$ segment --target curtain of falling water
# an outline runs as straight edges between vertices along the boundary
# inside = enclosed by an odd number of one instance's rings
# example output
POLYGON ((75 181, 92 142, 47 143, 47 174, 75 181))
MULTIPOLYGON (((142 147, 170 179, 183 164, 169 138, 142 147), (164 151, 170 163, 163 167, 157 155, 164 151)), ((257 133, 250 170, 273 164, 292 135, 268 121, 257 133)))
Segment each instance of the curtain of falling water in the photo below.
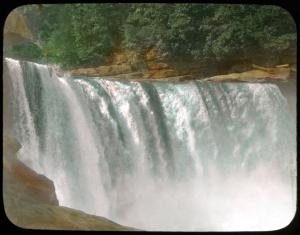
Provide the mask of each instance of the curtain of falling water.
POLYGON ((175 84, 156 82, 113 81, 98 78, 72 77, 58 77, 51 67, 28 62, 22 62, 6 58, 13 85, 14 132, 22 146, 18 156, 24 163, 53 180, 60 205, 82 210, 86 212, 106 217, 122 224, 148 230, 196 230, 200 231, 245 230, 268 230, 277 229, 287 225, 293 217, 296 207, 296 135, 295 126, 287 107, 286 101, 275 84, 237 83, 213 83, 197 81, 175 84))

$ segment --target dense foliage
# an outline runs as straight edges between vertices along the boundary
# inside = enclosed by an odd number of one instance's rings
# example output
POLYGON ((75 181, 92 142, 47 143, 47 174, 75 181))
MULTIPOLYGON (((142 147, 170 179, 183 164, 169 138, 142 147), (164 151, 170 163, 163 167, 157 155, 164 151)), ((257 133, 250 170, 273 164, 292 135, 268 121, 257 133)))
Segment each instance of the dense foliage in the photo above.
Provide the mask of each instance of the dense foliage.
MULTIPOLYGON (((107 3, 103 4, 76 4, 54 5, 43 5, 38 8, 35 4, 18 8, 27 18, 36 35, 41 52, 36 58, 45 62, 51 62, 60 64, 64 67, 74 67, 101 64, 110 53, 121 48, 137 50, 155 46, 164 54, 170 56, 186 56, 194 59, 205 58, 211 58, 219 60, 238 56, 242 58, 258 53, 277 55, 288 49, 296 48, 296 27, 294 21, 287 11, 279 7, 274 6, 242 5, 187 4, 119 4, 107 3)), ((19 45, 14 51, 14 55, 18 54, 23 55, 25 50, 19 45)))

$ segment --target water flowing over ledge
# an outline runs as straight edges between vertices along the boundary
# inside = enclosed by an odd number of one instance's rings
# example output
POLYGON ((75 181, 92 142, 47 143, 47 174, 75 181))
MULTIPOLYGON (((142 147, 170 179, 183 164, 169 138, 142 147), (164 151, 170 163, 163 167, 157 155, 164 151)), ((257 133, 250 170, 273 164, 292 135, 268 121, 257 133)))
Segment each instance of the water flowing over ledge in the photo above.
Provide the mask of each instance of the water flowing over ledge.
POLYGON ((215 83, 199 81, 192 81, 176 84, 154 82, 114 81, 97 78, 73 77, 58 77, 51 67, 28 62, 22 62, 6 58, 5 62, 13 79, 13 120, 15 134, 22 147, 18 154, 19 159, 39 173, 43 174, 54 182, 59 204, 97 215, 103 216, 120 223, 146 230, 187 230, 210 231, 235 230, 272 230, 284 227, 292 220, 296 209, 296 128, 287 107, 286 101, 275 84, 244 83, 215 83))

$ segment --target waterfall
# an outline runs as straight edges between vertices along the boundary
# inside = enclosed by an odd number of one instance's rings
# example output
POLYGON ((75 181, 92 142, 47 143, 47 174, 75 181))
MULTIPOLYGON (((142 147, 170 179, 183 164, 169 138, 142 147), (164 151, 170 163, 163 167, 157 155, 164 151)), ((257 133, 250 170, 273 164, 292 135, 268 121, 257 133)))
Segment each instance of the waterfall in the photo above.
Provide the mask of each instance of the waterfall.
POLYGON ((200 81, 192 81, 174 84, 165 82, 129 81, 119 81, 97 78, 58 76, 50 66, 4 58, 12 80, 13 94, 12 98, 14 133, 22 147, 18 153, 18 158, 39 173, 53 180, 60 205, 77 209, 93 214, 103 216, 125 225, 147 230, 208 231, 239 230, 273 230, 287 226, 293 218, 296 208, 296 128, 288 109, 286 100, 276 85, 256 83, 215 83, 200 81))

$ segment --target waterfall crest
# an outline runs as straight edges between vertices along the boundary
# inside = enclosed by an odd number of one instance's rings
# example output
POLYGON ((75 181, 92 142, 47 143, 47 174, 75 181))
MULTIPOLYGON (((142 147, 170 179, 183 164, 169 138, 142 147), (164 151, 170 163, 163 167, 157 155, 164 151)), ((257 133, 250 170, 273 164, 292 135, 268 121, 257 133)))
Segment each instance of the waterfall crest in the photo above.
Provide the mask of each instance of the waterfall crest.
POLYGON ((245 83, 215 83, 196 81, 175 84, 160 82, 115 81, 97 78, 75 77, 58 77, 50 66, 43 65, 6 58, 5 62, 13 80, 13 112, 14 134, 22 146, 17 157, 30 167, 53 180, 60 205, 77 209, 93 214, 103 216, 126 225, 148 230, 192 230, 211 231, 234 230, 274 230, 288 225, 294 215, 296 208, 296 128, 287 107, 286 101, 275 84, 245 83))

